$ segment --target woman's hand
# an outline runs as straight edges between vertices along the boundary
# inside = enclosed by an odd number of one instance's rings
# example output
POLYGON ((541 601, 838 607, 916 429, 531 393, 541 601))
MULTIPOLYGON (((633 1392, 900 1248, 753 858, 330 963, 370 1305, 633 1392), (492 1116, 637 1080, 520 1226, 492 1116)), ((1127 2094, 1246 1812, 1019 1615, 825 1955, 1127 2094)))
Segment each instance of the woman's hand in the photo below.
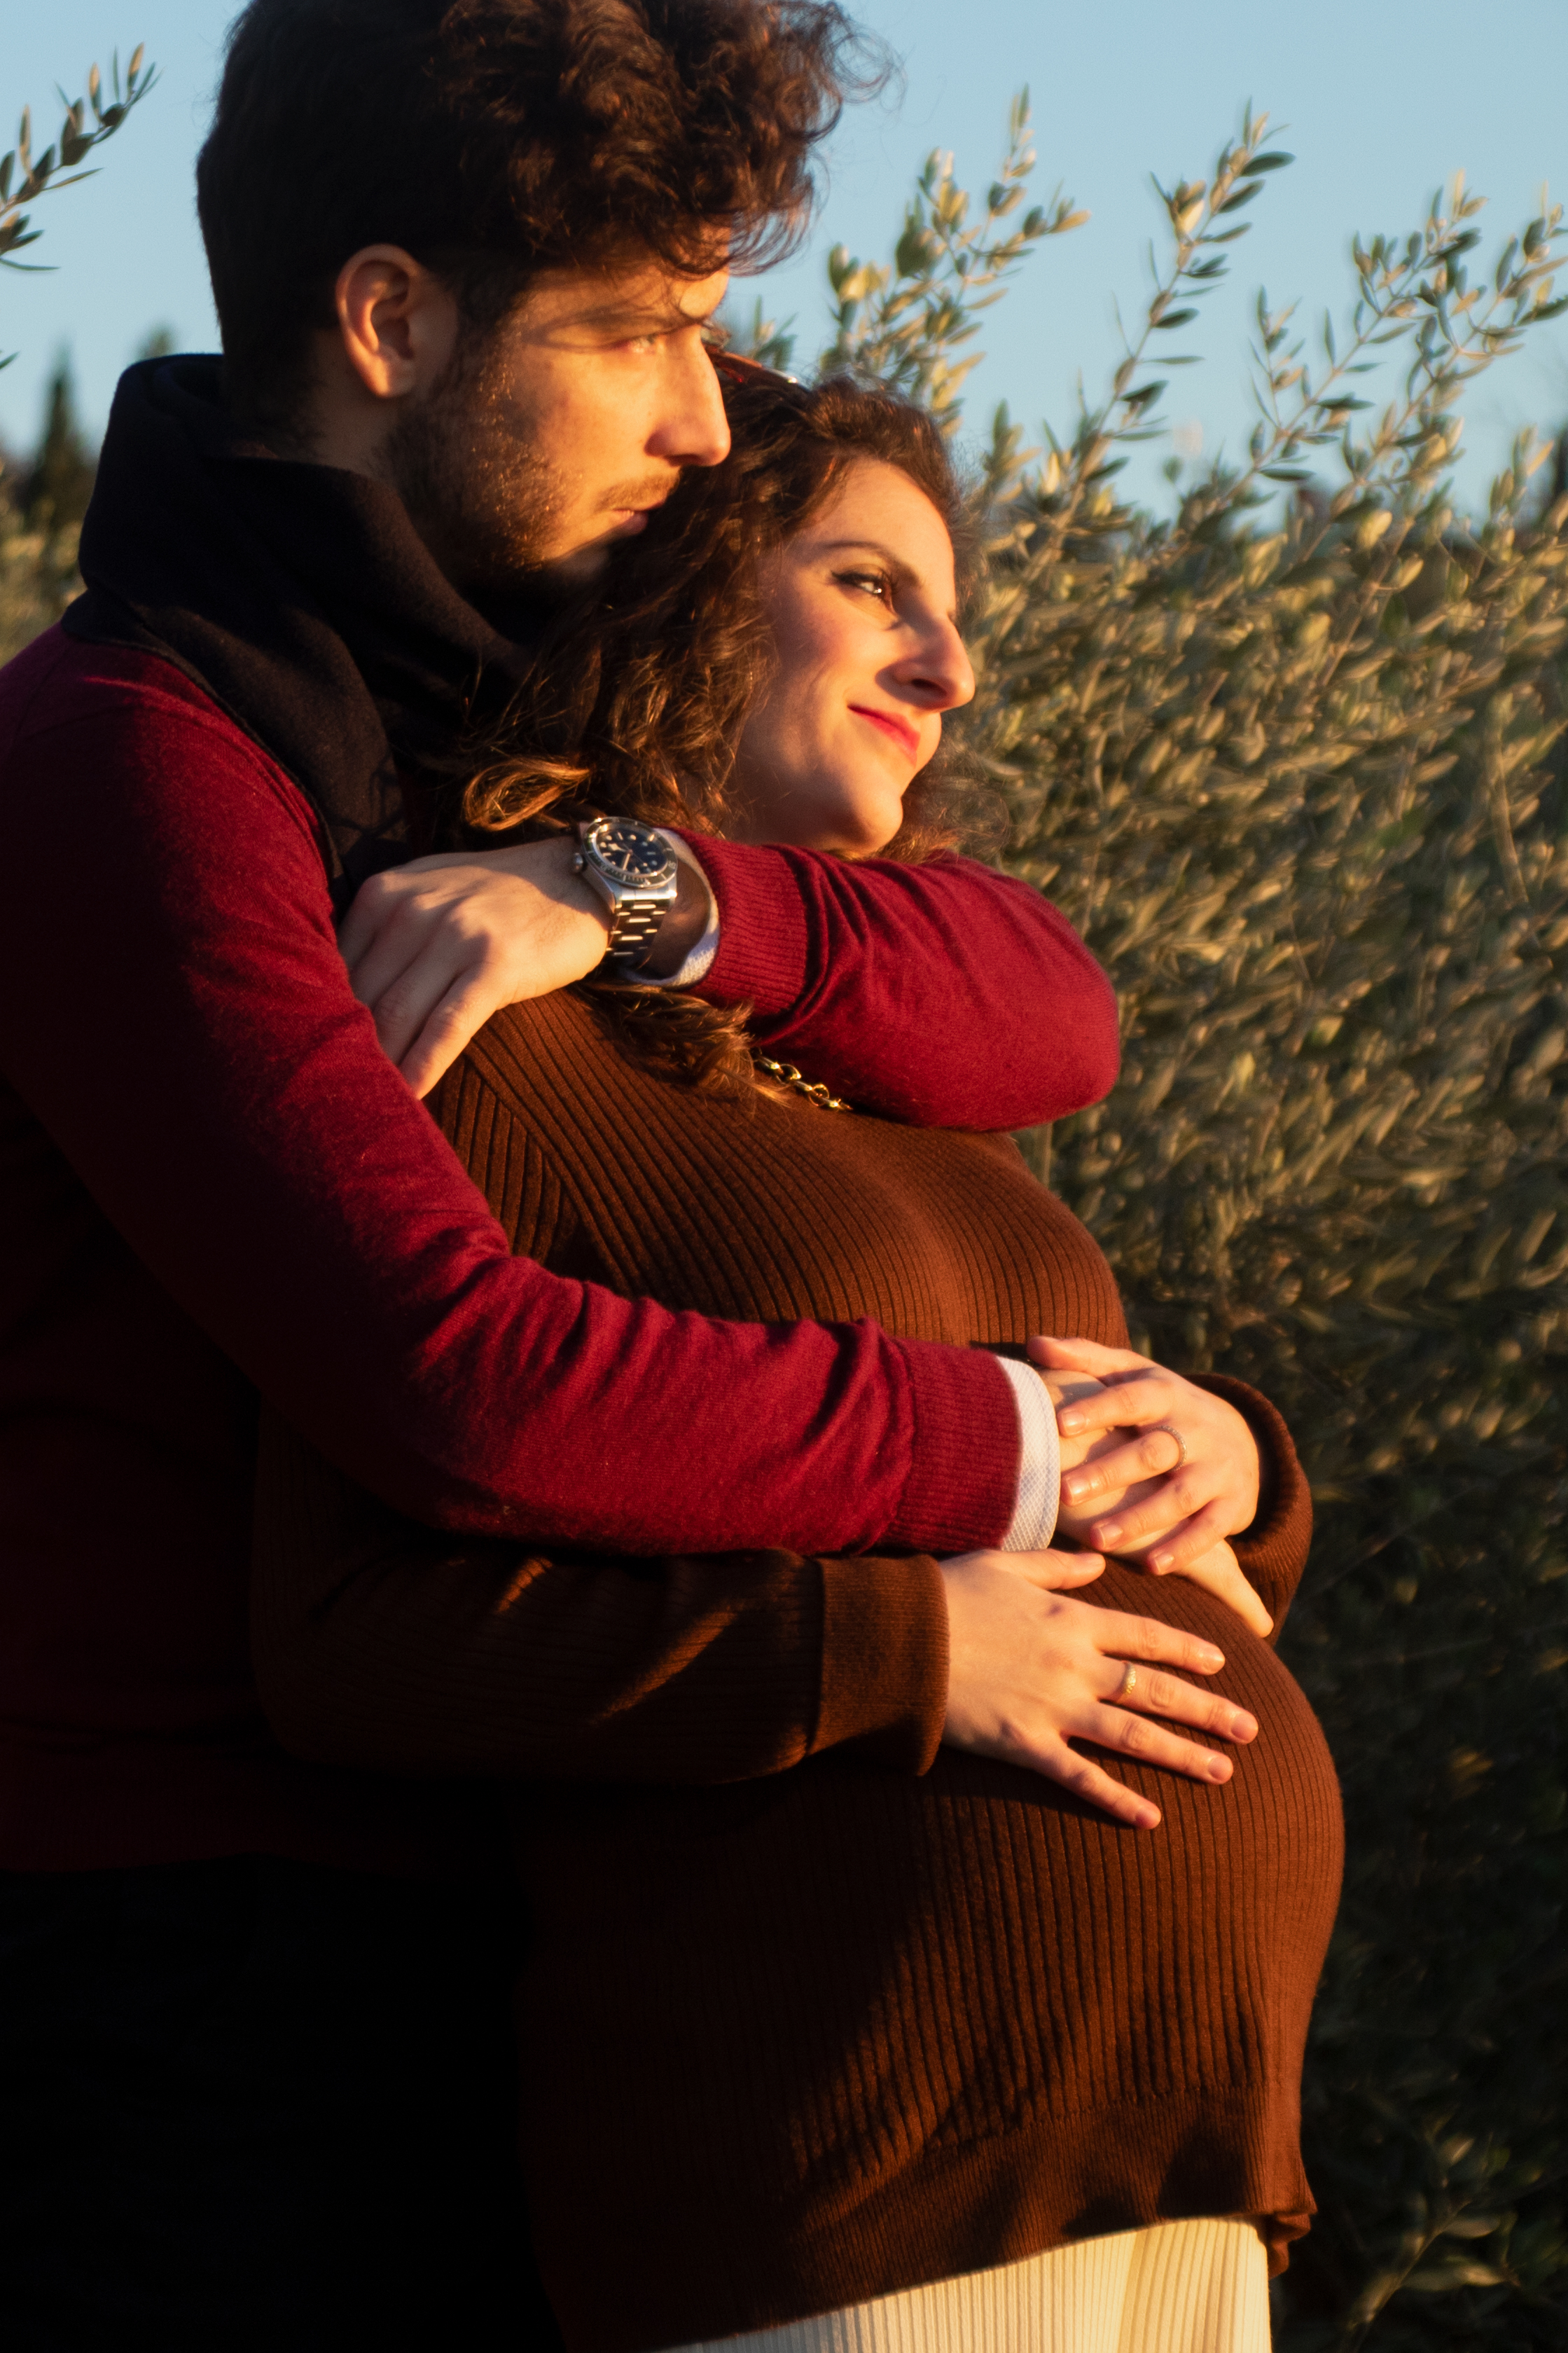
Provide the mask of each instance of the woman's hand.
POLYGON ((1104 1564, 1094 1556, 1049 1551, 1011 1554, 983 1550, 942 1562, 950 1623, 950 1689, 944 1739, 955 1747, 1039 1771, 1129 1827, 1153 1828, 1161 1819, 1158 1808, 1068 1745, 1081 1739, 1211 1784, 1229 1780, 1232 1761, 1149 1722, 1151 1715, 1194 1726, 1211 1737, 1244 1744, 1257 1736, 1257 1720, 1230 1703, 1158 1669, 1163 1664, 1210 1675, 1224 1665, 1223 1653, 1202 1639, 1145 1619, 1089 1606, 1062 1590, 1098 1577, 1104 1564))
POLYGON ((1086 1447, 1083 1458, 1070 1464, 1064 1454, 1061 1528, 1088 1545, 1142 1563, 1156 1573, 1188 1572, 1222 1541, 1252 1525, 1258 1504, 1260 1467, 1257 1443, 1244 1418, 1224 1400, 1131 1351, 1047 1337, 1029 1341, 1029 1358, 1050 1375, 1087 1375, 1103 1386, 1061 1405, 1058 1415, 1065 1448, 1086 1447), (1112 1430, 1124 1433, 1116 1445, 1099 1444, 1112 1430))
POLYGON ((1224 1542, 1179 1571, 1158 1573, 1177 1574, 1205 1589, 1233 1610, 1256 1636, 1265 1640, 1272 1632, 1274 1621, 1257 1591, 1245 1574, 1230 1545, 1224 1542))

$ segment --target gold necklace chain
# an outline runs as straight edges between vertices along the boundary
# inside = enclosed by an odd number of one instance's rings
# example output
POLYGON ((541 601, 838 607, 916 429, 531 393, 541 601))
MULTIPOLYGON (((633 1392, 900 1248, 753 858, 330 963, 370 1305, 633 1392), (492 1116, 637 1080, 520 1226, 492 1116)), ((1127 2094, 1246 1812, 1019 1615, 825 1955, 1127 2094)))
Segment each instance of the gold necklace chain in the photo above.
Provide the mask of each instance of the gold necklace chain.
POLYGON ((771 1079, 823 1108, 837 1112, 853 1112, 853 1104, 832 1094, 825 1084, 807 1081, 795 1065, 775 1060, 762 1055, 752 1055, 757 1067, 771 1079))

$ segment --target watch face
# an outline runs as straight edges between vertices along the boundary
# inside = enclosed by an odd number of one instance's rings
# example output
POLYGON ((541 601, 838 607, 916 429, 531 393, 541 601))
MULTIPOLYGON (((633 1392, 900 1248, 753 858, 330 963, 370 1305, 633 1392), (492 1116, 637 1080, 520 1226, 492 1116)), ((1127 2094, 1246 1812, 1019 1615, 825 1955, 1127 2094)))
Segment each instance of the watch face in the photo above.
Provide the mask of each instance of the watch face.
POLYGON ((605 819, 592 826, 584 840, 601 869, 614 880, 632 888, 648 887, 668 879, 676 861, 666 843, 649 828, 633 820, 605 819))

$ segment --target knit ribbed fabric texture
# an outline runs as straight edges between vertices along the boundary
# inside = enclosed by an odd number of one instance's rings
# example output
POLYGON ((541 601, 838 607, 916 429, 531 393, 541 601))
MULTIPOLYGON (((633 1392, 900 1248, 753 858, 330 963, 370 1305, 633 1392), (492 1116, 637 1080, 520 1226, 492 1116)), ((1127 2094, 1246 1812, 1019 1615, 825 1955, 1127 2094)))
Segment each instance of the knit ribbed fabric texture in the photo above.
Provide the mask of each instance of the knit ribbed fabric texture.
MULTIPOLYGON (((1204 1634, 1226 1653, 1213 1686, 1256 1713, 1263 1728, 1223 1788, 1111 1760, 1163 1810, 1157 1831, 1121 1829, 1042 1777, 940 1746, 946 1676, 942 1586, 930 1558, 809 1562, 786 1554, 645 1564, 548 1558, 519 1547, 457 1546, 386 1513, 274 1426, 263 1449, 256 1649, 269 1713, 304 1753, 395 1769, 523 1775, 510 1807, 535 1936, 519 1996, 524 2145, 536 2246, 572 2353, 633 2353, 769 2327, 1167 2220, 1256 2215, 1278 2261, 1311 2208, 1298 2148, 1298 2090, 1308 2014, 1337 1898, 1342 1831, 1334 1773, 1310 1708, 1273 1651, 1200 1588, 1111 1564, 1082 1599, 1204 1634)), ((657 1078, 622 1058, 586 1007, 568 995, 494 1019, 438 1092, 439 1120, 518 1245, 572 1272, 712 1314, 771 1321, 874 1316, 896 1335, 1014 1349, 1039 1331, 1126 1345, 1111 1271, 1080 1223, 1030 1178, 1007 1139, 921 1131, 769 1097, 731 1104, 657 1078)), ((1305 1559, 1310 1509, 1288 1435, 1265 1402, 1229 1384, 1266 1450, 1266 1507, 1236 1550, 1279 1620, 1305 1559)))
POLYGON ((688 2346, 678 2353, 1268 2353, 1270 2339, 1266 2250, 1251 2222, 1205 2218, 1076 2242, 996 2270, 968 2275, 767 2331, 688 2346))
POLYGON ((756 862, 737 857, 723 840, 703 838, 703 863, 717 899, 720 917, 720 943, 709 977, 717 995, 729 986, 732 970, 745 974, 744 988, 735 993, 748 999, 760 1015, 783 1011, 797 1000, 806 972, 810 940, 800 894, 791 889, 785 873, 754 871, 756 862))

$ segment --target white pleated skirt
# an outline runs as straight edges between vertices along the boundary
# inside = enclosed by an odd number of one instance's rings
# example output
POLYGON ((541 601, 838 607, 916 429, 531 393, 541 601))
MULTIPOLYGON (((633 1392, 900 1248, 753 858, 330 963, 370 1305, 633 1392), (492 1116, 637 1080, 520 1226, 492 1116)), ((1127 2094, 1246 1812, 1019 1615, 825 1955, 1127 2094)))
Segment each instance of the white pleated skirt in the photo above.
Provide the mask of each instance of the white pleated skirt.
POLYGON ((772 2329, 671 2349, 671 2353, 1268 2353, 1270 2343, 1266 2249, 1254 2224, 1205 2217, 1070 2243, 992 2270, 927 2285, 772 2329))

